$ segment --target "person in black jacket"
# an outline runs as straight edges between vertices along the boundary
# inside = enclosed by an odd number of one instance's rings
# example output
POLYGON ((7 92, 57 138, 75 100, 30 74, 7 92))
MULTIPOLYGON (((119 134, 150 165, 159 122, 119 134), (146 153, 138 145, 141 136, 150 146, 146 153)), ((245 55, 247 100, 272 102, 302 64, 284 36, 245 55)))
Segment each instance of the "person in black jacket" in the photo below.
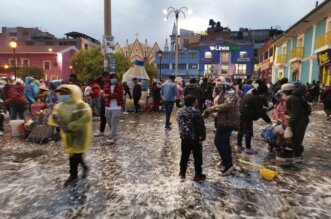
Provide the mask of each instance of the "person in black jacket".
POLYGON ((203 99, 202 101, 204 105, 206 101, 207 100, 212 100, 213 88, 208 82, 208 78, 204 77, 203 80, 203 82, 200 87, 201 87, 201 88, 203 92, 203 99))
POLYGON ((253 121, 261 118, 267 123, 271 124, 271 120, 267 114, 267 110, 266 109, 268 105, 267 100, 265 96, 268 92, 268 88, 265 84, 261 84, 255 89, 253 89, 252 93, 245 95, 240 105, 240 122, 237 141, 238 150, 243 150, 242 143, 243 136, 245 136, 245 140, 246 146, 245 152, 248 154, 255 154, 258 152, 251 148, 251 139, 253 136, 253 121))
POLYGON ((142 93, 142 89, 140 84, 138 82, 137 78, 134 78, 132 79, 134 84, 133 91, 133 98, 135 109, 135 113, 139 113, 138 112, 140 108, 139 101, 141 97, 142 93))
POLYGON ((197 84, 197 80, 194 78, 193 77, 190 81, 190 84, 185 87, 184 92, 184 97, 189 94, 190 94, 196 97, 198 101, 199 105, 198 104, 198 109, 201 110, 203 109, 203 91, 199 85, 197 84))
POLYGON ((329 87, 326 87, 324 91, 322 92, 321 96, 321 100, 324 106, 324 110, 326 114, 327 118, 327 119, 331 119, 331 86, 327 86, 329 87))
POLYGON ((297 161, 303 161, 301 156, 304 150, 304 148, 302 144, 304 139, 305 134, 309 121, 309 116, 311 113, 311 108, 303 95, 303 93, 298 91, 292 84, 289 83, 282 85, 281 90, 287 95, 286 102, 286 114, 288 118, 288 125, 292 130, 293 134, 292 139, 292 146, 293 154, 297 161))
POLYGON ((206 130, 203 118, 200 112, 197 108, 198 106, 198 102, 196 97, 190 94, 184 97, 184 101, 185 107, 180 109, 177 115, 177 121, 179 125, 179 129, 181 141, 181 149, 182 153, 180 163, 180 171, 179 175, 181 179, 185 179, 186 175, 187 166, 191 150, 193 153, 195 169, 195 175, 193 180, 196 181, 205 180, 206 176, 202 172, 202 143, 206 138, 206 130))

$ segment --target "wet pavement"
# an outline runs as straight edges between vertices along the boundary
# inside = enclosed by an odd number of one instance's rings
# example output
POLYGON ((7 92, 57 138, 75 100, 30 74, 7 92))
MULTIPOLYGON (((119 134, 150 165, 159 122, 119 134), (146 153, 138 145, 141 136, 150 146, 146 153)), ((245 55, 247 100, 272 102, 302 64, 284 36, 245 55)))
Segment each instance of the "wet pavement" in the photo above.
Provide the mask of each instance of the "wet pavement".
MULTIPOLYGON (((0 138, 0 218, 331 218, 331 146, 331 121, 325 121, 325 116, 320 107, 315 107, 305 138, 304 162, 284 169, 276 165, 274 157, 269 154, 266 143, 260 137, 260 130, 264 122, 259 120, 255 126, 255 136, 251 145, 260 152, 255 155, 234 152, 236 171, 232 176, 221 177, 218 165, 220 158, 213 143, 214 131, 212 119, 206 120, 207 136, 203 151, 203 169, 208 179, 204 182, 195 182, 192 179, 194 175, 193 161, 190 161, 186 180, 182 183, 177 176, 179 170, 180 144, 178 129, 174 115, 172 116, 173 130, 164 131, 165 114, 159 113, 123 114, 119 128, 119 138, 115 145, 104 145, 106 137, 95 138, 86 156, 86 160, 90 168, 89 178, 78 181, 76 186, 63 188, 63 184, 68 176, 68 158, 63 152, 63 148, 60 143, 36 144, 24 142, 20 139, 11 139, 9 135, 0 138), (257 168, 236 162, 239 158, 261 164, 278 172, 278 178, 270 183, 260 178, 257 168)), ((236 132, 232 136, 232 145, 235 146, 236 132)), ((98 128, 98 120, 93 124, 98 128)))

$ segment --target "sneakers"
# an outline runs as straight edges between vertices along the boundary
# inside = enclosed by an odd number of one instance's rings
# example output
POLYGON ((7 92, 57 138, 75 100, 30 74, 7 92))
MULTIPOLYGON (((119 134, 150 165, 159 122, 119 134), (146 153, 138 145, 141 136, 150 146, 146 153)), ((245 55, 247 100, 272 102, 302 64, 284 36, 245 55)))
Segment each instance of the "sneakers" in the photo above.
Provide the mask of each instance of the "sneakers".
POLYGON ((112 138, 111 139, 107 139, 106 142, 106 143, 111 144, 115 144, 115 140, 112 138))
POLYGON ((247 148, 243 151, 245 151, 245 153, 250 154, 257 154, 258 152, 258 151, 251 148, 247 148))
POLYGON ((227 176, 231 174, 234 170, 234 168, 235 167, 231 166, 227 168, 224 168, 221 172, 221 176, 227 176))
POLYGON ((93 136, 95 137, 99 137, 104 136, 104 132, 99 132, 101 131, 94 133, 93 136))
POLYGON ((186 178, 186 174, 182 172, 180 172, 178 176, 179 176, 181 180, 184 180, 186 178))
POLYGON ((65 181, 64 186, 64 187, 68 187, 67 186, 75 184, 78 180, 78 177, 76 176, 71 176, 65 181))
POLYGON ((167 130, 171 130, 172 128, 169 126, 165 126, 166 131, 167 130))
POLYGON ((302 163, 304 160, 302 156, 298 156, 293 158, 293 163, 302 163))
POLYGON ((1 131, 0 132, 0 136, 3 136, 4 133, 1 131))
POLYGON ((199 175, 195 175, 193 179, 195 181, 202 181, 206 180, 206 175, 205 174, 201 174, 199 175))

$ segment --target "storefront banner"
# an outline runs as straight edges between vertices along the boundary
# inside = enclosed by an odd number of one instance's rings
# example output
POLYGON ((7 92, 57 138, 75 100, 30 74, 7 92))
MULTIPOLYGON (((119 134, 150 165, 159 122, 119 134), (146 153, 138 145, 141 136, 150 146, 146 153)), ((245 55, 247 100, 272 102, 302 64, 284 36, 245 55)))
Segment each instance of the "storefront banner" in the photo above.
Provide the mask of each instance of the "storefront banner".
POLYGON ((331 63, 331 50, 327 50, 329 51, 325 51, 320 53, 319 52, 317 56, 319 65, 321 67, 323 66, 331 63))
POLYGON ((250 58, 239 58, 238 57, 237 62, 250 62, 250 58))

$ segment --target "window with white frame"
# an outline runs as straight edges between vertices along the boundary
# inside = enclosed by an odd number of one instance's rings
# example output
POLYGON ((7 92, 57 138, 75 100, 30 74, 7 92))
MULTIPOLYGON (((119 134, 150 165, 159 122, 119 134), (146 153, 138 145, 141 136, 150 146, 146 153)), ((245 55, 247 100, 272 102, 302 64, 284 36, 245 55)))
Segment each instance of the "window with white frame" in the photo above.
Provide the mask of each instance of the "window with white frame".
POLYGON ((211 59, 212 57, 212 53, 210 52, 205 52, 205 56, 204 54, 205 59, 211 59))
POLYGON ((226 52, 224 52, 224 54, 223 52, 221 56, 222 58, 222 62, 225 63, 230 62, 230 53, 226 52))
POLYGON ((236 69, 235 74, 246 74, 246 64, 236 64, 236 69))
POLYGON ((53 80, 57 80, 58 78, 58 76, 56 75, 51 75, 51 82, 53 80))
POLYGON ((214 70, 214 65, 212 64, 205 64, 204 67, 204 73, 207 74, 212 74, 214 70))
POLYGON ((240 58, 247 58, 247 51, 240 51, 240 58))
POLYGON ((198 64, 189 64, 189 69, 197 69, 198 68, 198 64))
POLYGON ((29 67, 30 65, 30 60, 27 58, 22 58, 21 61, 21 66, 24 67, 29 67))
POLYGON ((227 74, 229 69, 229 66, 227 65, 222 65, 221 68, 221 73, 223 74, 227 74))
POLYGON ((16 64, 14 59, 9 59, 9 66, 12 67, 17 66, 17 58, 16 60, 16 64))
POLYGON ((43 61, 43 69, 46 70, 50 70, 51 68, 51 61, 43 61))
POLYGON ((299 37, 297 41, 297 45, 295 46, 299 47, 303 47, 303 35, 299 37))

